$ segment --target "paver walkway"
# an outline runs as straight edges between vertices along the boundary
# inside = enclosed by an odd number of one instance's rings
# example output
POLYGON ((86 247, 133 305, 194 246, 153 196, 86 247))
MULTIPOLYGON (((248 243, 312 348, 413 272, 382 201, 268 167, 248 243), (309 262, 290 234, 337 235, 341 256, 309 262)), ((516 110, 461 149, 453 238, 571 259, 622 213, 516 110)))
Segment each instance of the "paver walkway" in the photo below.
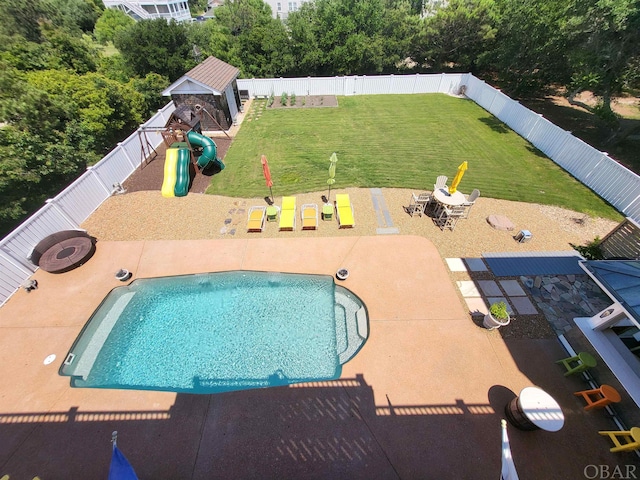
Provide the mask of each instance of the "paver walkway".
POLYGON ((381 188, 371 188, 370 190, 378 227, 375 232, 378 234, 398 234, 399 230, 395 227, 383 195, 381 188))
MULTIPOLYGON (((485 315, 493 302, 506 301, 510 315, 530 315, 543 314, 557 335, 563 335, 575 326, 572 319, 576 317, 592 316, 610 305, 610 298, 585 274, 550 274, 548 271, 544 274, 528 276, 523 274, 514 279, 492 279, 458 280, 456 283, 467 305, 471 314, 485 315)), ((493 275, 493 263, 485 257, 485 259, 473 258, 447 258, 446 262, 452 272, 481 272, 493 275), (487 269, 485 260, 491 268, 487 269)), ((540 271, 546 262, 537 263, 536 269, 540 271)), ((537 258, 534 256, 528 257, 527 252, 521 255, 526 258, 537 258)), ((557 271, 559 267, 551 266, 551 271, 557 271)), ((518 257, 510 257, 514 264, 518 257)), ((498 258, 499 254, 493 254, 498 258)))

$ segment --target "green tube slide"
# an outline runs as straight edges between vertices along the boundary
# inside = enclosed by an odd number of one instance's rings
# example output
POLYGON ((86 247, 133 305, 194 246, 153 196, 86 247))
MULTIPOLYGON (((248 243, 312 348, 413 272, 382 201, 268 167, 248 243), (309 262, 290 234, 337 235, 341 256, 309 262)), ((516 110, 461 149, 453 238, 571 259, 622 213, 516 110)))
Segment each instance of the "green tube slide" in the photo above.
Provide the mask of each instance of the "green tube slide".
POLYGON ((190 167, 190 150, 187 148, 179 148, 176 171, 176 182, 174 188, 174 195, 177 197, 186 196, 188 192, 190 180, 189 165, 190 167))
POLYGON ((217 150, 216 145, 211 139, 192 130, 187 133, 187 138, 191 144, 203 147, 203 152, 197 161, 198 166, 203 169, 213 163, 222 170, 226 167, 217 157, 217 150))

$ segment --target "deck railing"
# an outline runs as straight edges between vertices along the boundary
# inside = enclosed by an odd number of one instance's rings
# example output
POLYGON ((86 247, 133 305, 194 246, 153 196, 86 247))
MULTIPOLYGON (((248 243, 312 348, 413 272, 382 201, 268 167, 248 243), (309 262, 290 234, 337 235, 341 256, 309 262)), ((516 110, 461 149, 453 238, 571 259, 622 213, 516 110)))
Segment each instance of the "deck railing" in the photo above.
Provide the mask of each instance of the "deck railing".
MULTIPOLYGON (((640 223, 640 177, 599 151, 470 74, 418 74, 414 75, 400 75, 258 79, 238 79, 238 88, 249 92, 249 96, 279 96, 283 93, 298 95, 338 95, 440 93, 465 95, 502 121, 572 175, 636 223, 640 223)), ((47 201, 44 207, 29 218, 0 242, 0 305, 4 303, 37 268, 27 259, 34 246, 43 238, 60 230, 76 228, 105 200, 113 193, 114 184, 124 182, 140 164, 142 132, 147 127, 163 127, 175 107, 171 101, 139 129, 56 197, 47 201)), ((160 133, 147 132, 150 142, 156 148, 162 140, 160 133)))

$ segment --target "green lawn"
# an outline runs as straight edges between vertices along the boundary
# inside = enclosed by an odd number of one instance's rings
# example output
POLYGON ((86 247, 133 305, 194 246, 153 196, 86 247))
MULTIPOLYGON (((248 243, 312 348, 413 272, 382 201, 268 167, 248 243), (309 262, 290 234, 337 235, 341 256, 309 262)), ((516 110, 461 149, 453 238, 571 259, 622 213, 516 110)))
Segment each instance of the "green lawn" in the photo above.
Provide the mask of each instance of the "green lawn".
POLYGON ((623 217, 615 210, 498 120, 473 102, 440 94, 415 95, 338 96, 339 108, 259 109, 265 101, 256 101, 247 116, 224 160, 227 168, 213 178, 207 193, 243 197, 263 196, 269 194, 263 179, 260 158, 263 153, 268 158, 274 183, 273 191, 275 196, 323 190, 326 186, 330 154, 336 151, 338 158, 335 188, 358 187, 396 187, 430 191, 437 175, 448 175, 451 182, 461 161, 468 161, 469 167, 459 187, 465 194, 477 187, 483 196, 511 200, 556 205, 597 216, 619 220, 623 217), (258 119, 257 110, 262 110, 258 119))

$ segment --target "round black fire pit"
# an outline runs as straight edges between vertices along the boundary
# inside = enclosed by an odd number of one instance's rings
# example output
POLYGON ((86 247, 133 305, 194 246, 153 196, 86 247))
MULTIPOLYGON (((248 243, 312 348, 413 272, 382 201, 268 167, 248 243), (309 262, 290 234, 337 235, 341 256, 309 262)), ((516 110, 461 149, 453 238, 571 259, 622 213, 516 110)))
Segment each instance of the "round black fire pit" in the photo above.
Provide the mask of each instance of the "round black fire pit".
POLYGON ((30 258, 33 263, 45 271, 52 273, 62 273, 73 269, 85 263, 95 252, 95 238, 90 236, 87 232, 79 230, 66 230, 49 235, 39 242, 32 252, 30 258))

